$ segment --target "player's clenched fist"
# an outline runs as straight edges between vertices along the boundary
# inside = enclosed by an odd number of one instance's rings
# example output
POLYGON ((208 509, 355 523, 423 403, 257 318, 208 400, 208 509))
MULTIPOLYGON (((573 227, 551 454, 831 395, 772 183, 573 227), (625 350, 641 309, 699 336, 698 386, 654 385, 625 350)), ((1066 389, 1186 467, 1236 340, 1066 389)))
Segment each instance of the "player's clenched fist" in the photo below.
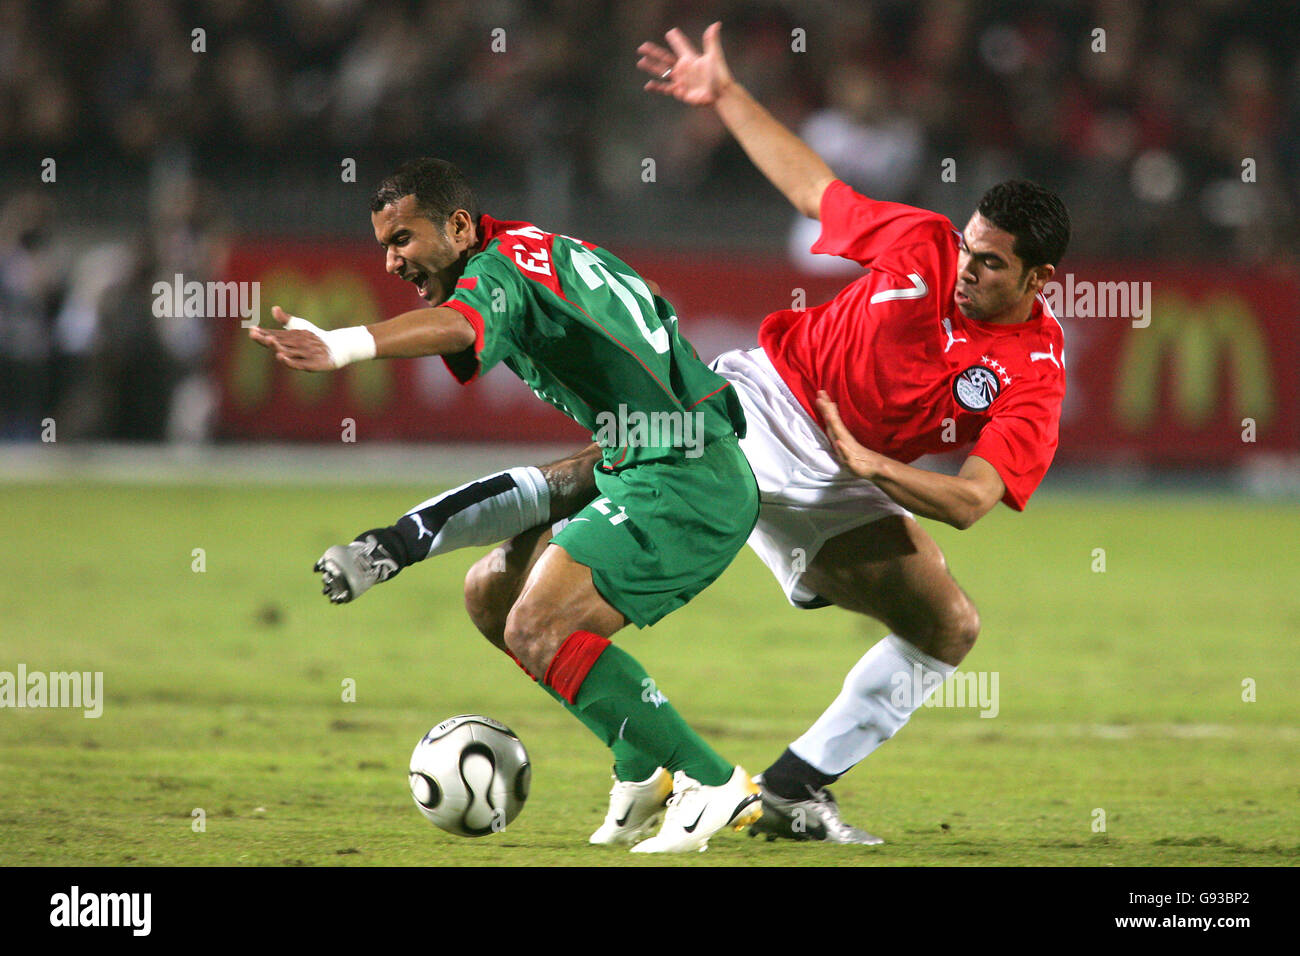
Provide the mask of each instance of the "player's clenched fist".
POLYGON ((646 83, 645 89, 672 96, 691 105, 712 105, 733 80, 725 60, 720 40, 721 23, 715 22, 707 28, 703 36, 703 53, 698 52, 682 32, 675 27, 665 35, 671 51, 651 42, 642 43, 638 48, 638 67, 656 78, 646 83))

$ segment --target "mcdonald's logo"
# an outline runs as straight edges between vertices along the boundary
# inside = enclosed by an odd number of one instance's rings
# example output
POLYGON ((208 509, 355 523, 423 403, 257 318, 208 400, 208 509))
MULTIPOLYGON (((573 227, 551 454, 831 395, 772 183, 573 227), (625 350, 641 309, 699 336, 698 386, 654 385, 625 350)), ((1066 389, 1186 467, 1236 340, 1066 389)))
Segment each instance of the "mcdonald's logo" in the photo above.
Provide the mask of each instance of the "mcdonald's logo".
POLYGON ((1194 304, 1175 294, 1161 294, 1152 308, 1153 320, 1148 327, 1135 329, 1127 335, 1115 390, 1116 417, 1125 430, 1136 433, 1150 426, 1157 416, 1162 392, 1161 383, 1166 374, 1172 377, 1172 406, 1179 423, 1191 430, 1208 424, 1226 404, 1233 409, 1236 419, 1249 415, 1263 425, 1274 412, 1274 389, 1264 336, 1250 306, 1233 293, 1221 294, 1194 304), (1228 373, 1226 394, 1220 394, 1225 365, 1228 373))

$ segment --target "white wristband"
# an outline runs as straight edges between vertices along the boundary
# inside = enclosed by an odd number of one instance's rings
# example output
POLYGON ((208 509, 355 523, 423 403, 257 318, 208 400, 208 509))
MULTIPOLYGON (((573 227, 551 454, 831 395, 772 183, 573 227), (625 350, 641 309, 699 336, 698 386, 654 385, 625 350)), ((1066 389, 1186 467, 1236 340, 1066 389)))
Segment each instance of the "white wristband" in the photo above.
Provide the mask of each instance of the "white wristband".
POLYGON ((335 364, 335 368, 341 368, 354 362, 374 359, 376 354, 376 345, 373 336, 365 326, 357 326, 326 331, 322 336, 330 352, 331 359, 335 364))
POLYGON ((376 354, 376 346, 373 336, 365 326, 349 327, 331 330, 322 330, 310 322, 299 317, 292 317, 285 325, 285 329, 310 331, 323 341, 327 348, 334 368, 338 369, 355 362, 373 359, 376 354))

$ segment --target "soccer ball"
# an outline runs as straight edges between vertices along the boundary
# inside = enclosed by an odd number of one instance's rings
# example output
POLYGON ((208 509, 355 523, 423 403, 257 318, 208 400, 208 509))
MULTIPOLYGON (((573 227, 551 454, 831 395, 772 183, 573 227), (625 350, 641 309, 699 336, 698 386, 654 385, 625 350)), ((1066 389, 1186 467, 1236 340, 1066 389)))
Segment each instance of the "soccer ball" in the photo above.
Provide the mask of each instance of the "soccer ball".
POLYGON ((529 794, 531 769, 525 747, 506 725, 481 715, 462 715, 447 719, 430 730, 415 747, 411 758, 408 777, 411 793, 422 815, 439 828, 458 836, 476 837, 504 830, 518 815, 529 794))

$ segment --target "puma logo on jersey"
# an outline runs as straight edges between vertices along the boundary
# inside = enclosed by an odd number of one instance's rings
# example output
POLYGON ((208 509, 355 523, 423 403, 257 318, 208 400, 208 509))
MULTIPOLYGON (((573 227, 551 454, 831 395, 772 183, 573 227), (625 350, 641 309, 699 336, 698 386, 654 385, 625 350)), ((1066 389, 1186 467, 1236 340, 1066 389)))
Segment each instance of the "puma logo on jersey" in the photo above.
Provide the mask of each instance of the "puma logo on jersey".
POLYGON ((955 338, 952 326, 952 321, 950 317, 945 317, 942 321, 943 328, 948 338, 948 340, 944 348, 945 355, 955 343, 962 342, 968 342, 968 338, 955 338))
POLYGON ((1029 358, 1031 362, 1043 360, 1050 360, 1057 368, 1061 368, 1061 365, 1054 353, 1054 343, 1050 343, 1048 352, 1031 352, 1029 358))

